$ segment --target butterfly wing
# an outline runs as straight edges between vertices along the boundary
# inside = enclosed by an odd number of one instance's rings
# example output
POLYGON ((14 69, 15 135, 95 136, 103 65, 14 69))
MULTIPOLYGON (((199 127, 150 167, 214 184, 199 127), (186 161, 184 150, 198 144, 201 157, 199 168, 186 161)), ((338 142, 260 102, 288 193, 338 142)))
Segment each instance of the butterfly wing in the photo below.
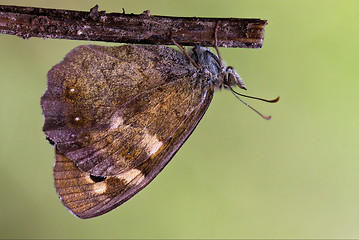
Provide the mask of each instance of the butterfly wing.
POLYGON ((193 73, 195 71, 182 54, 172 49, 161 46, 138 46, 126 45, 118 47, 81 46, 71 51, 62 62, 54 67, 48 74, 48 88, 41 100, 45 122, 43 129, 48 138, 55 142, 56 152, 56 162, 54 168, 55 186, 64 205, 79 218, 88 218, 100 215, 111 210, 126 201, 148 184, 164 167, 192 132, 208 107, 214 92, 203 88, 198 84, 194 84, 193 73))
POLYGON ((194 69, 182 54, 170 48, 159 46, 138 46, 128 45, 117 47, 105 47, 89 45, 77 47, 68 54, 63 61, 48 72, 48 87, 41 100, 45 123, 43 129, 48 138, 55 142, 58 150, 70 159, 82 170, 95 175, 116 175, 135 167, 159 150, 162 144, 167 141, 195 106, 201 101, 202 89, 197 88, 194 92, 192 80, 188 76, 193 74, 194 69))

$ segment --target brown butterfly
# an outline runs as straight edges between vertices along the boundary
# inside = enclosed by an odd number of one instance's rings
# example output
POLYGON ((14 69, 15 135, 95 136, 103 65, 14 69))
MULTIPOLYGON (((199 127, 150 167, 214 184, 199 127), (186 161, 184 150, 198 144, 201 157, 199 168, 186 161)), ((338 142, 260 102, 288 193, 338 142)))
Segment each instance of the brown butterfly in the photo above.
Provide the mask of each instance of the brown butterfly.
POLYGON ((167 164, 193 131, 209 106, 215 89, 226 88, 235 93, 231 87, 235 85, 245 89, 242 80, 232 67, 225 68, 220 58, 205 47, 194 46, 188 54, 163 46, 129 45, 110 47, 87 45, 77 47, 67 54, 64 60, 52 68, 48 74, 48 87, 41 99, 41 104, 45 121, 43 129, 49 141, 54 145, 56 158, 54 169, 54 175, 56 191, 65 207, 79 218, 89 218, 101 215, 117 207, 132 197, 151 182, 167 164))

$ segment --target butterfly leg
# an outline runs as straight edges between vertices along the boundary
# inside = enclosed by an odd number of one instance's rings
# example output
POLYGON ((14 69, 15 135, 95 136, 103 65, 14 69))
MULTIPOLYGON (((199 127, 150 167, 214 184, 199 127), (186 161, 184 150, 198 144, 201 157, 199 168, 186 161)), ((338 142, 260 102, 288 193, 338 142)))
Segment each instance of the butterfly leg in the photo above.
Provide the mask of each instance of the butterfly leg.
POLYGON ((189 60, 195 68, 200 69, 201 69, 192 58, 183 47, 174 40, 172 33, 172 30, 170 33, 170 37, 172 41, 183 53, 189 60))
POLYGON ((215 43, 214 41, 214 47, 217 53, 219 60, 219 62, 222 69, 224 66, 220 52, 218 48, 218 40, 217 36, 218 28, 220 20, 218 20, 215 27, 214 34, 215 43))

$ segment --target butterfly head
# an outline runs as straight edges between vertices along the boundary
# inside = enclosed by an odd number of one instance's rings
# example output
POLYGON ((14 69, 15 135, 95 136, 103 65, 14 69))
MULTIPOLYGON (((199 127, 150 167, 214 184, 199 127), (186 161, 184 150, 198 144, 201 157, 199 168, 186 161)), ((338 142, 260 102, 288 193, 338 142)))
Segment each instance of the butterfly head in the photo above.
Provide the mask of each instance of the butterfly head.
MULTIPOLYGON (((192 48, 190 55, 194 62, 194 66, 198 69, 196 81, 197 79, 203 86, 208 88, 214 90, 225 88, 230 90, 237 99, 257 113, 263 118, 267 120, 271 119, 271 117, 262 115, 262 114, 238 97, 241 96, 255 99, 267 102, 271 102, 273 103, 279 101, 279 96, 275 99, 271 100, 245 95, 237 92, 231 88, 236 85, 242 89, 246 90, 245 84, 240 77, 233 67, 229 66, 227 68, 221 59, 220 55, 218 56, 213 53, 207 48, 197 45, 192 48)), ((219 55, 219 51, 217 50, 217 51, 219 55)))
POLYGON ((226 67, 222 60, 216 55, 207 48, 196 45, 192 50, 190 55, 191 57, 199 67, 199 74, 201 81, 203 81, 204 85, 211 88, 215 89, 229 88, 235 85, 239 86, 241 88, 246 90, 245 84, 240 77, 233 67, 229 66, 226 67))

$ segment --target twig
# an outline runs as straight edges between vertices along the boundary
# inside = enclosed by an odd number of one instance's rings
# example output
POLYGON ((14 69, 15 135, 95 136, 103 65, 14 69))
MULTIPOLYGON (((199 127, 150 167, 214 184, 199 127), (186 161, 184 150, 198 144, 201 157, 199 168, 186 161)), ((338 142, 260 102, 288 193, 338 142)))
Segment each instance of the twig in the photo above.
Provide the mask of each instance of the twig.
POLYGON ((25 39, 33 37, 98 41, 127 43, 150 44, 160 44, 169 45, 173 44, 171 37, 171 33, 176 42, 182 45, 190 45, 199 44, 203 46, 214 46, 214 32, 217 22, 219 21, 217 36, 218 39, 217 46, 224 47, 261 48, 264 35, 264 28, 268 21, 257 19, 229 18, 208 18, 186 17, 169 17, 152 15, 147 11, 138 15, 134 14, 116 13, 105 13, 105 11, 98 11, 98 6, 93 7, 89 12, 53 9, 0 5, 0 33, 16 35, 25 39))

